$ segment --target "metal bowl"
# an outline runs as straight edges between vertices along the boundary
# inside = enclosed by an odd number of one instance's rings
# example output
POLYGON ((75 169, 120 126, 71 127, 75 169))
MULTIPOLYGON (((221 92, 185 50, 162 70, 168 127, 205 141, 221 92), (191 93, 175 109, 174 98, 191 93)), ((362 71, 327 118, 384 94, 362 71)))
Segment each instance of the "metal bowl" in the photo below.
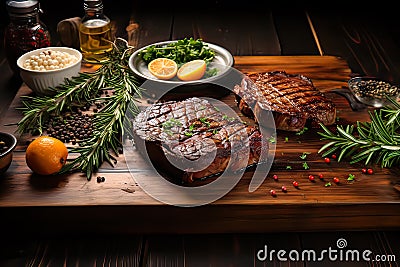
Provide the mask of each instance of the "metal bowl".
POLYGON ((351 91, 356 98, 361 102, 367 105, 375 107, 381 107, 389 104, 390 102, 387 98, 397 99, 400 93, 400 87, 388 81, 381 79, 373 77, 353 77, 348 82, 348 86, 351 91))
POLYGON ((168 99, 174 98, 175 99, 186 97, 197 96, 220 97, 227 94, 229 92, 218 86, 214 86, 216 82, 228 74, 234 64, 234 59, 231 53, 223 47, 213 44, 205 42, 203 43, 215 52, 215 57, 208 67, 217 69, 217 74, 213 76, 191 81, 182 81, 175 77, 169 80, 161 80, 156 78, 148 71, 147 64, 141 59, 140 54, 143 50, 153 45, 160 46, 168 45, 177 41, 164 41, 151 44, 137 50, 130 56, 129 63, 130 68, 138 79, 143 81, 145 91, 153 97, 159 97, 163 95, 167 92, 173 92, 173 98, 170 93, 168 99))
POLYGON ((5 147, 7 147, 1 150, 0 151, 0 175, 4 174, 8 169, 11 164, 13 155, 13 150, 15 149, 17 142, 17 140, 15 136, 11 134, 3 132, 0 132, 0 141, 4 142, 5 147))

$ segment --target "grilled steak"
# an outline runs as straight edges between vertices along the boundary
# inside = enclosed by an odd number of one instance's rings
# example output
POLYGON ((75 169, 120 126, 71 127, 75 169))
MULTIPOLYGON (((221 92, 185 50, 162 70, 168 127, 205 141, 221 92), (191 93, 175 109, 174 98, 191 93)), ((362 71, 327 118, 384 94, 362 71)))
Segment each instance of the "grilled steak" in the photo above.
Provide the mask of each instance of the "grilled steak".
POLYGON ((180 101, 169 101, 162 103, 156 103, 142 111, 136 116, 133 122, 133 128, 134 140, 137 148, 140 152, 149 157, 154 167, 160 172, 170 178, 175 183, 190 182, 212 176, 216 176, 226 170, 233 171, 241 170, 258 163, 263 152, 268 150, 267 142, 263 142, 262 135, 258 128, 246 125, 238 119, 226 115, 208 101, 195 97, 180 101))
POLYGON ((238 106, 242 113, 250 117, 254 117, 256 121, 261 122, 266 112, 272 111, 274 117, 276 129, 290 131, 298 131, 304 128, 308 123, 312 127, 317 127, 320 122, 326 125, 330 125, 334 123, 336 119, 336 109, 334 104, 315 88, 311 80, 303 75, 297 74, 289 74, 283 71, 274 71, 276 72, 253 73, 249 74, 243 78, 241 84, 234 87, 238 106))

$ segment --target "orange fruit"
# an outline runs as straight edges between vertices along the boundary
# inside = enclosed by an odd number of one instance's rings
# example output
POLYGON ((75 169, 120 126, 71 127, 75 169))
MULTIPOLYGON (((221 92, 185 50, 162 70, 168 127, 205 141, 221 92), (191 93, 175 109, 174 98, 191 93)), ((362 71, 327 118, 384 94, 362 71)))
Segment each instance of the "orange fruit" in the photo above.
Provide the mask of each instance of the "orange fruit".
POLYGON ((178 69, 177 65, 175 61, 167 58, 157 58, 153 60, 148 64, 148 69, 150 73, 158 79, 167 80, 171 79, 176 76, 177 70, 178 69))
POLYGON ((198 59, 197 60, 193 60, 186 63, 181 66, 177 72, 177 76, 180 80, 185 81, 190 81, 197 80, 201 79, 204 75, 206 70, 206 63, 204 60, 198 59))
POLYGON ((29 168, 35 173, 42 175, 50 175, 55 174, 60 171, 65 164, 67 159, 68 154, 68 150, 65 145, 62 141, 56 138, 48 136, 40 136, 32 141, 28 146, 26 152, 26 162, 29 168))

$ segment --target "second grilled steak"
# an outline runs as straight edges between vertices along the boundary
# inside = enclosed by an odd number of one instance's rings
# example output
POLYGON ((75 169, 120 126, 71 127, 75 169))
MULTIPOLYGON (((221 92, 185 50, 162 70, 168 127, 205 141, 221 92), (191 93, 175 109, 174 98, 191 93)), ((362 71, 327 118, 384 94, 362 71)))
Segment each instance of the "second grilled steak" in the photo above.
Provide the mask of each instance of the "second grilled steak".
POLYGON ((264 112, 272 111, 275 121, 276 130, 299 131, 309 124, 314 127, 321 123, 328 125, 335 123, 336 119, 336 108, 333 102, 328 99, 318 90, 315 87, 310 79, 302 75, 296 74, 289 74, 283 71, 277 71, 273 72, 253 73, 244 77, 240 85, 236 85, 234 89, 236 95, 239 108, 246 116, 254 117, 258 122, 262 121, 264 112))
POLYGON ((154 104, 138 114, 133 121, 134 139, 138 150, 148 156, 155 168, 172 179, 174 183, 188 182, 219 174, 227 170, 236 171, 258 163, 261 159, 264 152, 268 150, 268 143, 263 140, 262 135, 258 128, 247 125, 238 119, 225 114, 207 100, 194 97, 181 101, 170 101, 154 104))

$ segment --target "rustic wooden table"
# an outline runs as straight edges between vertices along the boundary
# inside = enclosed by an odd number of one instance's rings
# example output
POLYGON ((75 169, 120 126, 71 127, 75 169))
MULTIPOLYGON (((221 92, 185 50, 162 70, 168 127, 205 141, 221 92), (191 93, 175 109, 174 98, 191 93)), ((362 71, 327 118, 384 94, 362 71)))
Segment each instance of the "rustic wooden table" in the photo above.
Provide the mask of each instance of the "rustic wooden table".
MULTIPOLYGON (((351 245, 360 248, 368 247, 376 251, 399 254, 400 194, 394 187, 399 183, 400 172, 395 168, 390 170, 374 167, 375 175, 369 176, 360 174, 360 165, 333 162, 328 166, 316 152, 322 143, 314 131, 300 136, 288 133, 278 133, 275 163, 262 186, 252 194, 247 191, 251 173, 247 173, 229 194, 212 204, 195 208, 182 208, 165 205, 156 201, 146 194, 135 182, 122 158, 114 170, 104 165, 101 170, 107 181, 100 184, 77 174, 57 177, 53 179, 33 176, 24 161, 25 143, 21 137, 12 166, 0 182, 0 229, 7 243, 0 255, 0 266, 71 266, 107 265, 112 266, 263 266, 254 258, 255 252, 265 244, 278 249, 325 248, 332 245, 340 237, 347 238, 351 245), (310 172, 324 174, 326 178, 336 174, 344 179, 350 173, 356 174, 356 182, 325 187, 323 180, 312 184, 306 179, 310 172), (291 190, 274 198, 269 195, 269 189, 279 189, 282 182, 291 190), (307 159, 311 170, 304 170, 299 155, 306 150, 311 153, 307 159), (300 189, 291 188, 292 179, 300 180, 300 189), (279 184, 271 179, 273 173, 280 177, 279 184), (290 164, 294 169, 289 171, 284 168, 290 164)), ((378 76, 398 82, 400 75, 399 22, 390 16, 385 16, 369 11, 365 15, 309 9, 260 8, 248 13, 238 12, 238 8, 225 9, 226 5, 214 5, 206 12, 174 10, 152 12, 147 4, 127 8, 104 1, 107 13, 116 23, 116 33, 126 38, 125 28, 132 18, 140 25, 139 47, 155 42, 191 36, 226 47, 235 57, 235 67, 242 71, 254 70, 258 71, 283 69, 308 75, 323 92, 338 105, 340 124, 368 119, 366 111, 353 112, 344 98, 328 91, 346 85, 347 78, 356 74, 378 76)), ((1 98, 1 130, 12 132, 16 126, 3 126, 14 122, 21 116, 15 109, 19 104, 19 96, 31 93, 30 89, 11 79, 5 61, 1 63, 2 89, 7 97, 1 98)), ((68 6, 62 16, 57 11, 57 4, 53 1, 41 1, 47 22, 56 37, 55 23, 61 19, 80 15, 80 7, 68 6)), ((291 266, 318 266, 312 263, 291 262, 291 266)), ((224 100, 234 108, 233 98, 228 97, 224 100)), ((289 264, 274 260, 274 265, 283 266, 289 264)), ((368 262, 347 266, 371 266, 368 262)))
MULTIPOLYGON (((328 165, 317 151, 325 144, 317 133, 320 129, 310 129, 301 135, 283 131, 277 131, 275 156, 270 173, 265 174, 266 179, 259 189, 251 193, 248 188, 253 172, 249 170, 234 189, 227 195, 215 202, 198 208, 176 208, 160 203, 144 192, 135 181, 135 177, 149 175, 150 167, 145 164, 137 150, 129 157, 135 166, 128 166, 123 153, 119 157, 119 162, 114 170, 106 162, 94 176, 106 176, 107 182, 99 184, 95 179, 88 181, 82 173, 76 173, 52 177, 42 177, 32 174, 25 162, 26 142, 36 136, 18 136, 19 144, 14 154, 14 160, 7 173, 3 175, 0 207, 9 208, 9 213, 21 208, 29 211, 31 207, 43 212, 40 225, 43 231, 50 231, 55 221, 70 221, 67 228, 75 224, 79 225, 93 219, 113 224, 116 218, 125 217, 124 224, 132 226, 133 232, 187 233, 266 232, 293 231, 293 224, 297 224, 296 231, 329 230, 347 230, 390 229, 399 227, 400 219, 400 194, 394 187, 400 183, 399 176, 400 170, 396 168, 384 169, 374 165, 370 166, 375 170, 374 175, 361 174, 362 164, 350 165, 347 161, 338 162, 334 160, 328 165), (268 191, 272 189, 279 191, 283 184, 288 188, 288 193, 278 193, 278 197, 272 198, 268 191), (320 172, 325 178, 314 183, 307 180, 310 174, 317 176, 320 172), (350 173, 356 176, 355 182, 348 183, 346 179, 350 173), (342 181, 339 185, 331 181, 335 175, 342 181), (98 213, 99 206, 113 214, 98 213), (47 213, 49 208, 56 213, 62 212, 55 217, 47 213), (290 184, 295 180, 300 183, 299 188, 295 188, 290 184), (310 154, 304 160, 300 158, 304 151, 310 154), (278 175, 279 183, 271 179, 274 174, 278 175), (303 167, 303 162, 307 162, 309 169, 303 167), (175 218, 172 225, 170 220, 171 215, 175 218), (331 182, 332 186, 326 187, 327 182, 331 182), (64 208, 68 208, 70 213, 65 213, 64 208), (90 217, 82 215, 82 210, 90 217), (285 166, 292 166, 289 170, 285 166), (200 226, 207 224, 206 228, 200 226)), ((352 111, 347 100, 331 90, 345 86, 351 72, 344 60, 336 57, 328 56, 236 56, 234 67, 243 72, 282 70, 292 73, 301 73, 310 77, 317 88, 326 94, 337 106, 338 124, 346 124, 369 120, 368 109, 352 111)), ((23 85, 1 122, 5 130, 14 134, 16 128, 15 123, 21 119, 21 113, 18 109, 21 96, 31 94, 31 90, 23 85)), ((26 214, 18 212, 18 216, 2 216, 11 219, 2 221, 14 225, 25 221, 26 214)), ((234 94, 221 98, 224 102, 237 111, 234 94)), ((119 228, 113 230, 120 232, 119 228)))

